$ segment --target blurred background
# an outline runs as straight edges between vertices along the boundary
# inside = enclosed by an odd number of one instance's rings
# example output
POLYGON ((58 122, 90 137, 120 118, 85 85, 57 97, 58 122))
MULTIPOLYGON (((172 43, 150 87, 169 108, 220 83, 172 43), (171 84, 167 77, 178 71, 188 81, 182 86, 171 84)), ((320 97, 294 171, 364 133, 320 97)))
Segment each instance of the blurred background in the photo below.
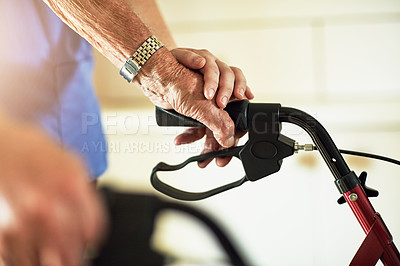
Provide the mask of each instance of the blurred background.
MULTIPOLYGON (((246 75, 249 85, 256 96, 254 102, 276 102, 303 110, 317 118, 326 128, 339 148, 375 153, 400 159, 400 0, 339 0, 335 1, 307 0, 192 1, 172 0, 158 0, 159 6, 179 47, 206 48, 228 64, 240 67, 246 75)), ((348 265, 365 236, 361 228, 347 205, 339 205, 335 202, 340 196, 333 182, 333 178, 318 152, 301 153, 285 159, 280 172, 206 200, 189 204, 205 211, 221 223, 253 265, 348 265)), ((107 60, 96 54, 97 65, 94 78, 103 109, 104 128, 108 137, 109 169, 102 178, 101 183, 114 186, 122 190, 155 193, 150 184, 150 171, 159 162, 178 163, 202 150, 202 143, 176 148, 172 140, 183 129, 157 128, 154 117, 154 107, 140 91, 120 78, 118 71, 107 60)), ((223 262, 224 255, 210 233, 196 221, 175 213, 165 213, 159 219, 153 241, 156 248, 185 259, 186 264, 223 262)), ((390 229, 396 244, 400 247, 400 168, 387 163, 354 157, 345 157, 351 167, 358 175, 364 170, 368 172, 367 185, 378 190, 381 196, 372 199, 373 204, 390 229)), ((182 188, 198 191, 233 178, 238 179, 244 174, 238 161, 222 169, 212 166, 202 170, 194 166, 181 173, 167 176, 172 183, 182 188)), ((304 144, 311 140, 300 128, 284 125, 282 133, 304 144)))

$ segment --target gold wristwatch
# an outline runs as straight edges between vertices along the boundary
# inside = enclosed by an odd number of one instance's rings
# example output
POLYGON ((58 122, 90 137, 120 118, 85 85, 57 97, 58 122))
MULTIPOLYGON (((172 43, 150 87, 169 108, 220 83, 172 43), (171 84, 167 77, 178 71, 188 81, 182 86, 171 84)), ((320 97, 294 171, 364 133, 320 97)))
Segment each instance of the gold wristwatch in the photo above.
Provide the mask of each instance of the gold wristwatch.
POLYGON ((120 75, 122 76, 130 83, 138 73, 143 66, 152 55, 159 49, 164 45, 158 40, 156 36, 152 35, 141 45, 131 57, 129 57, 120 70, 120 75))

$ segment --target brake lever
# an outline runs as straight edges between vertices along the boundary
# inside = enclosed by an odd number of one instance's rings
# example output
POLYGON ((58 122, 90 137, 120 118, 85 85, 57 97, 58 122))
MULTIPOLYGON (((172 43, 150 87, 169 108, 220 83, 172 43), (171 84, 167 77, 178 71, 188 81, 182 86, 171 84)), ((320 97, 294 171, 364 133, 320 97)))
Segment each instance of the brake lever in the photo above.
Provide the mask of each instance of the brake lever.
POLYGON ((189 192, 178 189, 171 186, 165 183, 158 177, 157 172, 164 171, 174 171, 179 170, 183 168, 190 163, 195 162, 200 162, 209 159, 211 159, 232 156, 238 158, 239 158, 239 153, 243 150, 244 145, 229 148, 213 152, 211 152, 191 157, 179 164, 175 165, 170 165, 163 162, 158 163, 153 169, 151 175, 151 183, 156 190, 169 196, 174 198, 187 201, 191 201, 204 199, 212 196, 241 185, 248 180, 246 176, 234 182, 213 189, 208 191, 202 192, 189 192))
MULTIPOLYGON (((247 100, 244 100, 230 103, 225 109, 235 123, 236 129, 248 131, 249 138, 245 145, 191 157, 182 163, 177 165, 171 165, 161 162, 154 168, 151 174, 151 183, 155 189, 173 198, 190 201, 203 199, 241 185, 247 181, 255 181, 274 173, 280 170, 283 159, 294 154, 294 149, 295 141, 285 136, 280 134, 281 128, 279 117, 281 106, 280 104, 262 104, 254 103, 250 104, 247 100), (242 162, 245 173, 245 176, 241 179, 232 183, 204 192, 194 193, 180 190, 169 185, 161 181, 157 176, 157 172, 162 171, 173 171, 181 169, 191 162, 226 156, 233 156, 239 158, 242 162)), ((173 111, 156 108, 156 116, 158 125, 163 126, 205 126, 201 124, 195 124, 193 120, 186 117, 173 111)))

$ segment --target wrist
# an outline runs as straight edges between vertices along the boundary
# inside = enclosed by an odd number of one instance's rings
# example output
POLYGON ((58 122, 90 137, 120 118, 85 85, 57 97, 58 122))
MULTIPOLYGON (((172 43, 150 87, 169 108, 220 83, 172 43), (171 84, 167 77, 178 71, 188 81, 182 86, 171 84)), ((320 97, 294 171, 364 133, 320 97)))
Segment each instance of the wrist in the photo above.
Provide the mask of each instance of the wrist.
POLYGON ((129 57, 123 65, 120 70, 120 75, 122 76, 130 83, 138 73, 151 57, 155 53, 164 45, 160 42, 156 36, 152 35, 146 39, 141 45, 133 54, 133 55, 129 57))
POLYGON ((134 82, 138 83, 139 85, 146 95, 154 95, 163 98, 168 95, 170 91, 177 83, 180 77, 182 77, 182 72, 189 71, 179 63, 166 47, 162 47, 150 58, 135 77, 134 82))

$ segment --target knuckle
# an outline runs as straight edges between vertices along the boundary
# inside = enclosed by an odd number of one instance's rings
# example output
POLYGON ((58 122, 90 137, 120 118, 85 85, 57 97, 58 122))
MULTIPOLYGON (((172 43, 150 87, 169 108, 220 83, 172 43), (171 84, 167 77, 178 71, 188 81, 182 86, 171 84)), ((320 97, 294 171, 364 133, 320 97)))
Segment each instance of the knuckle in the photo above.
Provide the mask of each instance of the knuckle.
POLYGON ((240 68, 235 67, 231 67, 231 68, 235 75, 236 79, 237 79, 241 81, 246 81, 246 79, 243 72, 240 68))
POLYGON ((236 75, 240 74, 238 75, 243 75, 243 71, 239 68, 238 67, 230 66, 231 69, 236 75))
POLYGON ((221 82, 224 83, 224 82, 227 83, 231 84, 235 79, 235 75, 233 71, 229 68, 228 68, 221 70, 221 82))
POLYGON ((207 70, 208 70, 208 74, 214 77, 219 77, 220 73, 220 72, 219 68, 215 65, 210 65, 207 70))
POLYGON ((222 130, 223 136, 224 137, 230 136, 232 132, 234 132, 235 127, 233 122, 231 119, 230 121, 226 121, 224 124, 224 130, 222 130))
POLYGON ((229 75, 230 78, 233 78, 235 76, 235 72, 229 67, 228 66, 225 70, 226 75, 229 75))

